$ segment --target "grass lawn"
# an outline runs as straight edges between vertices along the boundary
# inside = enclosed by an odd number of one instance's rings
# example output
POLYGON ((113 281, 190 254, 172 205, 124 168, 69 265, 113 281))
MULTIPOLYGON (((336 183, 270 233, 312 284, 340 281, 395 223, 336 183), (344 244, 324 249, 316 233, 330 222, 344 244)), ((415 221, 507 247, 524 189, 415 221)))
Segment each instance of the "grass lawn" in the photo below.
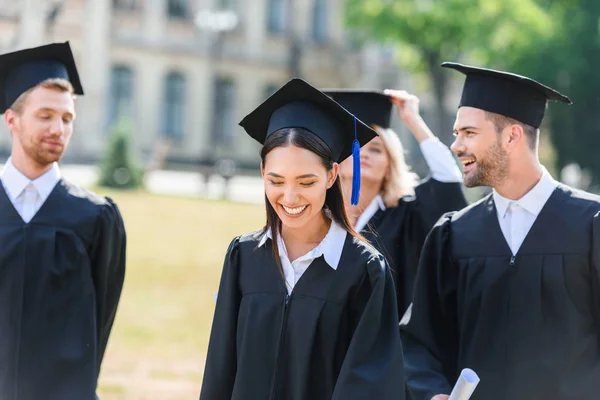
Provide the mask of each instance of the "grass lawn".
POLYGON ((127 272, 123 294, 103 365, 99 386, 99 394, 103 400, 184 400, 198 399, 214 307, 213 294, 217 290, 222 264, 228 244, 234 236, 258 229, 264 224, 264 207, 231 203, 156 196, 141 192, 117 192, 101 189, 96 192, 111 196, 120 207, 128 233, 127 272))

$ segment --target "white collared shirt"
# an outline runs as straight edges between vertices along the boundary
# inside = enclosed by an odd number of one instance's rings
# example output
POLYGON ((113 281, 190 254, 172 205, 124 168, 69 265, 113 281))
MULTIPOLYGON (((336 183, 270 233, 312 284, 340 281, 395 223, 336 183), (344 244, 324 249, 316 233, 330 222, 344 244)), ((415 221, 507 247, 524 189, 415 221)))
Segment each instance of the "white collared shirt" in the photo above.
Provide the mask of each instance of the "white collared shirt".
POLYGON ((493 189, 493 197, 496 207, 500 226, 503 234, 513 254, 516 255, 537 217, 559 183, 544 169, 542 176, 539 182, 526 194, 521 198, 517 200, 506 199, 493 189))
POLYGON ((361 232, 374 215, 380 210, 385 211, 386 207, 381 196, 382 195, 377 195, 369 204, 361 214, 355 224, 355 229, 357 232, 361 232))
POLYGON ((6 163, 3 170, 0 174, 0 179, 5 190, 9 198, 17 211, 22 216, 24 223, 29 223, 32 218, 36 214, 47 199, 61 177, 60 171, 57 163, 54 163, 51 169, 39 177, 34 180, 30 180, 17 169, 9 158, 6 163))
POLYGON ((420 149, 431 173, 432 178, 440 182, 446 183, 455 182, 462 182, 462 174, 452 154, 451 150, 436 137, 426 139, 420 142, 420 149))
MULTIPOLYGON (((283 271, 286 281, 286 287, 289 295, 291 293, 296 284, 304 273, 308 268, 314 259, 324 255, 325 262, 336 271, 340 260, 347 233, 345 229, 334 221, 332 221, 328 232, 324 239, 313 249, 304 255, 291 262, 290 262, 285 245, 281 235, 278 235, 278 241, 279 255, 283 271)), ((270 228, 261 239, 258 246, 261 247, 266 242, 267 238, 272 239, 272 234, 270 228)))

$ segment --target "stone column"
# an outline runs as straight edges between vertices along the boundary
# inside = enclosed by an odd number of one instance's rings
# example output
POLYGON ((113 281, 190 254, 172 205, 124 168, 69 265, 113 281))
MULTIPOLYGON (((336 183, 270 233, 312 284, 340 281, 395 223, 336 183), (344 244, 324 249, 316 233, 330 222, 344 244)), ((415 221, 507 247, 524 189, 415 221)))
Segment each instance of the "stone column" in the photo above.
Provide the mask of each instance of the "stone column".
POLYGON ((269 0, 255 0, 242 2, 239 6, 239 15, 240 21, 244 30, 245 50, 250 59, 259 59, 263 49, 264 42, 266 38, 268 9, 269 5, 269 0))
POLYGON ((40 0, 21 0, 20 21, 18 43, 17 48, 20 49, 42 45, 44 40, 44 17, 47 7, 40 5, 40 0))
POLYGON ((108 99, 110 87, 111 56, 110 52, 111 42, 111 28, 112 6, 110 1, 85 0, 85 14, 87 19, 83 32, 82 46, 77 53, 80 56, 76 59, 85 95, 77 99, 76 104, 77 118, 75 124, 75 131, 73 139, 73 150, 79 151, 88 156, 100 157, 104 142, 106 121, 108 110, 108 99))
POLYGON ((143 37, 153 42, 158 41, 165 34, 167 19, 167 0, 145 0, 143 10, 144 10, 143 19, 143 37))

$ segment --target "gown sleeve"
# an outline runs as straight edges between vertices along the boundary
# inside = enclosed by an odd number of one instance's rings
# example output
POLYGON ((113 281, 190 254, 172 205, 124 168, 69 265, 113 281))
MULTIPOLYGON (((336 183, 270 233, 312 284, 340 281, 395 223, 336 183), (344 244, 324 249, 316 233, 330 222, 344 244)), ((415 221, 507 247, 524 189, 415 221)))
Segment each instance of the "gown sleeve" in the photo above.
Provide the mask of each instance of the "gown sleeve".
POLYGON ((428 232, 442 215, 447 212, 453 211, 457 211, 467 206, 467 202, 463 192, 462 183, 462 175, 449 148, 437 138, 431 138, 420 143, 420 147, 425 160, 430 170, 431 177, 423 182, 415 188, 416 196, 420 206, 421 216, 424 222, 424 229, 428 232))
POLYGON ((416 196, 409 200, 401 199, 408 207, 409 211, 399 227, 404 232, 398 236, 400 240, 399 246, 403 263, 397 265, 401 270, 395 270, 396 288, 398 292, 398 308, 402 316, 413 300, 414 283, 416 278, 421 252, 428 233, 441 216, 448 212, 457 211, 468 206, 462 190, 462 184, 458 182, 443 183, 431 178, 415 188, 416 196))
POLYGON ((412 302, 414 287, 421 251, 428 232, 425 228, 423 221, 418 211, 418 205, 416 200, 408 204, 411 209, 407 214, 400 227, 402 233, 398 235, 399 240, 398 247, 398 254, 399 260, 393 260, 394 264, 393 275, 395 279, 395 285, 398 295, 397 295, 399 315, 400 319, 404 313, 412 302))
POLYGON ((371 399, 389 399, 402 400, 404 396, 403 361, 402 352, 398 330, 398 316, 394 286, 388 265, 382 256, 378 255, 369 261, 368 269, 354 297, 352 304, 353 313, 356 317, 356 327, 338 377, 332 398, 334 400, 371 399))
POLYGON ((463 190, 462 183, 458 182, 440 182, 433 178, 428 178, 415 188, 415 194, 417 201, 419 215, 423 223, 423 229, 428 233, 442 215, 448 212, 460 210, 468 205, 463 190))
POLYGON ((409 212, 403 223, 404 234, 400 235, 400 246, 404 263, 403 271, 396 271, 396 287, 398 291, 398 308, 402 315, 412 302, 416 276, 422 249, 428 233, 441 216, 448 212, 457 211, 468 206, 462 190, 462 184, 454 182, 444 183, 431 178, 415 188, 416 198, 406 204, 410 206, 409 212))
POLYGON ((200 399, 209 400, 227 400, 231 399, 236 374, 237 364, 236 337, 237 333, 237 324, 241 295, 238 284, 239 270, 239 236, 230 243, 225 259, 218 294, 209 343, 208 350, 200 399))
POLYGON ((591 273, 592 281, 592 287, 595 305, 593 309, 595 312, 595 318, 599 339, 600 341, 600 212, 593 217, 592 242, 592 263, 591 261, 592 269, 591 273))
POLYGON ((97 366, 97 375, 99 375, 102 362, 114 321, 123 286, 125 273, 126 241, 126 234, 123 219, 117 206, 111 198, 106 198, 106 203, 103 207, 98 217, 92 249, 90 253, 92 272, 96 298, 97 330, 98 345, 97 366))
POLYGON ((423 157, 430 171, 432 177, 439 182, 462 182, 462 174, 454 158, 450 149, 436 137, 426 139, 419 144, 423 157))
POLYGON ((426 239, 422 253, 416 282, 413 302, 400 323, 401 336, 404 350, 406 377, 409 390, 414 400, 430 400, 435 394, 450 394, 451 388, 450 383, 454 383, 457 375, 456 367, 458 348, 457 301, 456 293, 457 283, 457 276, 450 252, 450 224, 451 214, 446 214, 436 225, 426 239))

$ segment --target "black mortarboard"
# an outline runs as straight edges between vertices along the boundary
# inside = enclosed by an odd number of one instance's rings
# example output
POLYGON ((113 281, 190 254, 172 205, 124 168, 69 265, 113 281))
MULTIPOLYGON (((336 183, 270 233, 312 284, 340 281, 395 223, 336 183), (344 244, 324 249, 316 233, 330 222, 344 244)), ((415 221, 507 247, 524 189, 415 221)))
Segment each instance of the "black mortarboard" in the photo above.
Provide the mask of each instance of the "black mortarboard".
POLYGON ((324 89, 323 92, 331 97, 337 102, 353 114, 360 120, 369 125, 374 124, 386 129, 390 127, 391 112, 393 104, 389 96, 379 91, 365 90, 324 89))
POLYGON ((72 84, 75 94, 83 95, 83 90, 69 42, 56 43, 0 55, 0 81, 2 96, 0 96, 0 114, 4 113, 20 95, 47 79, 56 78, 62 78, 67 80, 72 84))
POLYGON ((561 101, 572 105, 571 100, 553 89, 526 77, 506 72, 464 65, 451 62, 443 62, 442 67, 454 69, 465 74, 466 78, 464 85, 459 107, 466 106, 476 108, 506 116, 536 128, 540 126, 544 116, 547 100, 561 101))
POLYGON ((333 155, 333 161, 340 162, 353 155, 354 159, 354 170, 352 203, 357 202, 360 182, 360 171, 359 148, 378 135, 373 130, 355 117, 331 98, 301 79, 295 78, 287 83, 262 103, 239 123, 251 137, 263 145, 267 136, 282 128, 304 128, 319 137, 330 149, 333 155))

